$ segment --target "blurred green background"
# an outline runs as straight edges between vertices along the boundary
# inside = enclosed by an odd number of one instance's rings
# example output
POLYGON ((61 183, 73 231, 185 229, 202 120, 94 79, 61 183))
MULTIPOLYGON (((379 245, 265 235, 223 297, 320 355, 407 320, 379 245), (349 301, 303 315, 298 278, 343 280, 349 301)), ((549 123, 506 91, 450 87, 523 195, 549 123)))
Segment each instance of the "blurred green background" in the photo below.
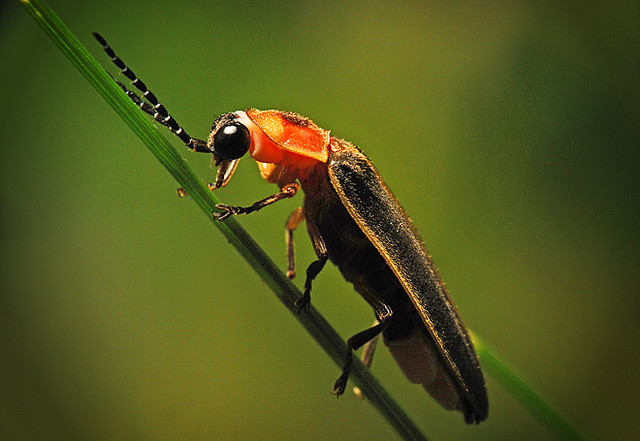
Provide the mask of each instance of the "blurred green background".
MULTIPOLYGON (((223 112, 251 107, 295 110, 365 149, 418 226, 468 326, 480 335, 576 426, 591 439, 623 440, 637 437, 640 347, 639 259, 640 9, 638 2, 475 2, 301 2, 125 1, 91 2, 51 0, 50 5, 102 63, 115 73, 90 31, 100 31, 193 136, 206 137, 213 118, 223 112)), ((0 375, 0 438, 10 440, 286 440, 388 440, 396 436, 369 405, 347 395, 337 401, 329 393, 339 371, 189 199, 176 198, 177 185, 15 1, 0 5, 1 218, 0 375)), ((464 425, 460 414, 443 411, 418 386, 409 384, 383 348, 373 364, 377 375, 431 439, 549 440, 553 437, 489 376, 490 414, 488 421, 472 428, 464 425)), ((372 312, 331 266, 316 280, 314 303, 345 338, 371 324, 372 312)), ((284 269, 283 221, 301 198, 239 220, 284 269)), ((230 186, 218 194, 227 203, 248 204, 276 190, 260 179, 255 164, 245 159, 230 186)), ((204 180, 215 176, 206 156, 193 154, 174 142, 204 180)), ((314 257, 306 235, 298 234, 298 264, 302 269, 314 257)))

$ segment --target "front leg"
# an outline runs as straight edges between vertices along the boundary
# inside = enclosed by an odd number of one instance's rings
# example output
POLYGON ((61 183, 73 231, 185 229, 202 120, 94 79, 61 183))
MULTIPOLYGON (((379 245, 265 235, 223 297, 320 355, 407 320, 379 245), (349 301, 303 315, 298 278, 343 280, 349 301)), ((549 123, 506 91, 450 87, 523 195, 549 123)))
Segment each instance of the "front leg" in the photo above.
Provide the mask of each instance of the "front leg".
POLYGON ((292 197, 296 195, 299 189, 299 184, 294 182, 284 186, 280 192, 258 201, 251 205, 246 207, 234 206, 223 204, 216 205, 217 208, 223 211, 212 213, 215 219, 219 221, 223 221, 230 216, 241 214, 248 214, 259 210, 280 200, 292 197))

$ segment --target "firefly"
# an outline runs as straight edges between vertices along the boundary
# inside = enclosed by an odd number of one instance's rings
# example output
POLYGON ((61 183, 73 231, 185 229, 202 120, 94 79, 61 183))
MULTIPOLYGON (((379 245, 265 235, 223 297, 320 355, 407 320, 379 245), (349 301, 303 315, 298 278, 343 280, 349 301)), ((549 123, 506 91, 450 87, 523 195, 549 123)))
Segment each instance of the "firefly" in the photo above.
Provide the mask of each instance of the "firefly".
POLYGON ((300 314, 309 308, 311 298, 312 283, 329 260, 336 265, 345 279, 372 306, 377 323, 348 339, 342 373, 334 384, 334 393, 339 396, 344 393, 353 362, 353 352, 365 345, 366 364, 370 364, 375 343, 379 334, 409 381, 419 384, 445 409, 461 411, 467 424, 484 421, 488 414, 488 400, 485 382, 471 339, 430 256, 413 224, 370 160, 358 147, 320 127, 307 117, 288 111, 249 109, 221 114, 214 122, 207 140, 190 137, 148 88, 120 58, 99 34, 93 33, 106 53, 141 95, 131 91, 121 82, 116 82, 141 109, 170 130, 192 151, 211 154, 218 169, 215 181, 208 186, 212 190, 226 186, 230 181, 240 159, 247 154, 256 161, 261 175, 265 180, 278 186, 279 191, 248 206, 218 205, 214 216, 219 222, 236 215, 253 213, 278 201, 294 197, 301 189, 304 194, 303 205, 292 212, 285 224, 288 265, 287 275, 291 278, 295 275, 293 236, 298 226, 304 222, 317 258, 307 268, 303 294, 296 304, 300 314))

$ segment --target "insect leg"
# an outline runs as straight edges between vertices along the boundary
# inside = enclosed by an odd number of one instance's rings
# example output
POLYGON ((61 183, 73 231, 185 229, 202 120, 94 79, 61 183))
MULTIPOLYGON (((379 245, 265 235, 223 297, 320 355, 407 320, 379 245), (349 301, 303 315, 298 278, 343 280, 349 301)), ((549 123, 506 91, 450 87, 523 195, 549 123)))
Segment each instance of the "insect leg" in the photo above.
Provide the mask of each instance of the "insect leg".
POLYGON ((357 289, 374 309, 377 319, 372 327, 361 332, 350 338, 347 343, 347 352, 342 374, 338 380, 334 383, 334 394, 339 396, 344 392, 353 362, 353 352, 366 343, 367 345, 362 355, 363 363, 368 367, 371 365, 377 341, 380 333, 398 316, 393 314, 391 307, 385 301, 374 294, 364 285, 358 285, 357 289))
POLYGON ((293 233, 297 228, 301 222, 305 221, 305 216, 302 207, 297 207, 290 215, 285 223, 285 241, 287 252, 288 269, 286 274, 289 279, 293 279, 296 275, 295 266, 295 249, 293 237, 293 233))
MULTIPOLYGON (((377 335, 365 344, 361 357, 361 360, 364 365, 368 367, 371 367, 373 360, 379 337, 379 335, 377 335)), ((374 326, 380 322, 375 321, 374 326)))
POLYGON ((303 295, 296 301, 295 305, 298 312, 300 312, 308 310, 311 300, 310 295, 313 281, 324 267, 328 259, 328 251, 325 242, 314 221, 310 216, 307 220, 307 228, 315 251, 318 259, 310 264, 307 269, 303 295))
POLYGON ((353 352, 366 343, 371 341, 379 335, 391 322, 391 320, 386 320, 356 334, 347 340, 347 354, 342 374, 334 384, 334 389, 333 393, 338 397, 344 393, 353 363, 353 352))
POLYGON ((121 83, 117 82, 127 95, 133 101, 144 111, 152 116, 157 121, 161 124, 169 128, 171 132, 177 135, 187 147, 197 152, 213 153, 208 147, 206 141, 191 137, 186 132, 168 112, 164 106, 160 103, 156 97, 125 63, 116 55, 114 51, 100 34, 94 32, 93 34, 96 39, 103 47, 103 49, 112 61, 140 92, 142 92, 142 98, 130 91, 121 83))
POLYGON ((258 201, 251 205, 246 207, 235 206, 231 206, 224 204, 219 204, 215 207, 223 211, 214 213, 213 216, 220 221, 224 220, 232 215, 244 214, 248 214, 261 209, 280 200, 292 197, 296 194, 299 189, 299 184, 295 183, 291 183, 283 187, 281 191, 275 194, 258 201))
MULTIPOLYGON (((361 356, 361 361, 366 367, 370 368, 373 362, 375 352, 380 335, 378 334, 368 342, 364 346, 361 356)), ((354 395, 361 399, 365 399, 364 395, 358 386, 354 386, 353 391, 354 395)), ((374 326, 380 322, 376 319, 372 326, 374 326)))
POLYGON ((311 263, 308 267, 306 273, 303 296, 298 299, 295 303, 298 312, 306 311, 309 307, 311 299, 310 298, 310 294, 312 286, 312 281, 314 280, 324 267, 328 259, 328 255, 324 255, 317 260, 311 263))

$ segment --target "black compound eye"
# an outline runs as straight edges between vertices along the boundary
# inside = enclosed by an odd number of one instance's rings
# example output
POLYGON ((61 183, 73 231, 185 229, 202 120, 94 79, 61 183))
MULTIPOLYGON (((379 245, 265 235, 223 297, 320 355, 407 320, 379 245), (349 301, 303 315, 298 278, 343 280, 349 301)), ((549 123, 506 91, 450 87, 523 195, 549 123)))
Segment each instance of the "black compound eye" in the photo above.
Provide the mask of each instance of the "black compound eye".
POLYGON ((215 154, 226 160, 238 159, 245 155, 249 148, 251 143, 251 139, 249 131, 246 126, 239 122, 232 122, 223 126, 214 134, 213 143, 215 154))

